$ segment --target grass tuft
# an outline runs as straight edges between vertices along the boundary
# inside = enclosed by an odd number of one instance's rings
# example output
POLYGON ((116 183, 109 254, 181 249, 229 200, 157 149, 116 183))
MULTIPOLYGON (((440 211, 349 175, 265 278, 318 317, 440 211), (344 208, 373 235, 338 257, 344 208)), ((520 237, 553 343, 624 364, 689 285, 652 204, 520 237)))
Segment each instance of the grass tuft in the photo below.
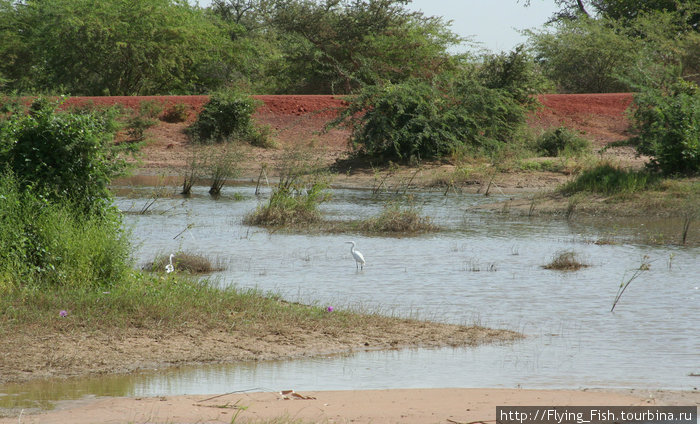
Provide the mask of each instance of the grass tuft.
POLYGON ((384 209, 379 215, 359 222, 358 227, 359 230, 367 233, 422 233, 440 230, 438 226, 432 223, 431 217, 422 217, 418 208, 412 205, 407 206, 403 206, 396 202, 392 202, 385 205, 384 209))
POLYGON ((566 195, 570 195, 581 192, 589 192, 600 193, 609 195, 621 193, 626 193, 628 194, 649 189, 657 186, 660 179, 657 175, 651 173, 645 170, 625 170, 608 163, 604 163, 584 171, 573 181, 566 184, 559 191, 566 195))
POLYGON ((586 264, 579 261, 577 257, 577 253, 573 251, 561 251, 556 254, 552 261, 548 264, 542 267, 549 270, 568 271, 576 271, 582 268, 590 266, 586 264))
MULTIPOLYGON (((173 258, 173 266, 176 271, 186 272, 190 274, 206 274, 226 269, 220 260, 213 262, 207 257, 195 253, 187 252, 177 252, 173 258)), ((164 254, 156 257, 151 263, 144 267, 144 270, 153 272, 164 271, 166 266, 169 262, 169 255, 164 254)))

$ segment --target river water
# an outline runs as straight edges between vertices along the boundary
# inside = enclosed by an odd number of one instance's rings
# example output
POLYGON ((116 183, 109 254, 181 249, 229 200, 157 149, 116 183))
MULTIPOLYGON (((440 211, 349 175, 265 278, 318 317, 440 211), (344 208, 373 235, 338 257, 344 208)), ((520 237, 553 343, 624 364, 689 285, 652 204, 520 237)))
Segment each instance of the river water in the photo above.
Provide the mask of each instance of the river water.
MULTIPOLYGON (((131 230, 140 266, 157 256, 182 250, 207 255, 227 268, 211 276, 218 284, 252 287, 281 294, 286 300, 344 308, 360 309, 453 323, 478 324, 521 331, 528 337, 515 343, 467 348, 419 349, 369 352, 294 360, 186 367, 118 376, 0 387, 0 406, 28 399, 47 401, 88 396, 144 396, 222 393, 244 390, 335 390, 458 387, 585 388, 645 388, 690 390, 700 385, 700 306, 700 248, 659 244, 667 233, 680 230, 682 223, 665 220, 586 220, 519 216, 474 210, 477 205, 506 198, 421 192, 412 193, 414 203, 446 231, 406 238, 272 232, 242 225, 242 218, 267 198, 255 196, 252 186, 225 187, 220 199, 209 198, 204 187, 196 187, 194 196, 186 200, 176 196, 158 199, 147 215, 127 213, 124 225, 131 230), (573 250, 589 267, 576 272, 551 271, 541 267, 563 250, 573 250), (614 312, 609 312, 617 290, 644 261, 651 265, 631 283, 614 312), (363 271, 357 271, 346 241, 354 240, 368 262, 363 271)), ((391 197, 364 190, 334 190, 332 200, 322 206, 325 216, 336 219, 359 219, 378 213, 391 197)), ((134 212, 144 208, 152 189, 123 190, 116 203, 122 210, 134 212)))

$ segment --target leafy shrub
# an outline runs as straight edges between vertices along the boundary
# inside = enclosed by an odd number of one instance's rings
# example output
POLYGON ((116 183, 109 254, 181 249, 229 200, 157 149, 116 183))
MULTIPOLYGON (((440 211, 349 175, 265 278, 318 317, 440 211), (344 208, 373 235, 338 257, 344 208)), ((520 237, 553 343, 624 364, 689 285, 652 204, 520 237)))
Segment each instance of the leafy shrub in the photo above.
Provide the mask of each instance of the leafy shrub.
POLYGON ((0 163, 4 163, 14 174, 24 189, 28 189, 52 201, 68 201, 76 205, 78 210, 88 213, 104 213, 110 206, 112 197, 107 187, 112 178, 124 170, 127 163, 119 156, 125 149, 114 145, 113 140, 116 127, 113 111, 109 110, 78 113, 56 112, 56 104, 40 99, 31 106, 29 114, 15 114, 0 122, 0 163))
POLYGON ((140 102, 139 109, 139 114, 148 118, 155 119, 159 117, 163 111, 163 106, 160 102, 153 100, 145 100, 140 102))
POLYGON ((160 119, 166 122, 171 123, 184 122, 188 119, 189 115, 189 108, 187 104, 181 103, 177 103, 165 110, 160 119))
POLYGON ((129 137, 129 141, 135 142, 139 142, 145 140, 145 130, 154 126, 158 122, 144 114, 138 113, 126 119, 126 130, 129 137))
POLYGON ((478 77, 487 88, 504 90, 508 92, 521 104, 534 106, 537 101, 533 95, 550 89, 551 83, 536 70, 534 60, 526 51, 524 45, 519 45, 510 53, 491 54, 484 56, 484 62, 478 72, 478 77))
POLYGON ((576 156, 586 151, 590 148, 590 142, 584 138, 579 136, 576 132, 572 131, 565 127, 559 127, 554 129, 550 129, 544 132, 536 141, 535 146, 539 153, 551 157, 556 157, 561 155, 572 156, 576 156))
POLYGON ((46 198, 25 189, 9 170, 0 176, 0 281, 7 283, 12 287, 49 285, 54 286, 93 287, 109 287, 123 280, 131 270, 129 242, 121 229, 119 216, 112 212, 105 216, 86 216, 68 203, 49 202, 46 198))
POLYGON ((256 109, 258 102, 246 95, 235 91, 221 91, 213 94, 210 99, 204 106, 196 121, 188 129, 188 133, 194 141, 201 143, 218 143, 226 141, 242 140, 248 141, 250 137, 256 133, 256 129, 252 121, 252 115, 256 109))
POLYGON ((631 193, 647 189, 658 183, 659 177, 646 171, 624 170, 610 164, 602 164, 588 170, 583 171, 574 181, 566 184, 561 188, 561 192, 568 195, 584 191, 607 194, 626 193, 631 193))
POLYGON ((401 84, 388 84, 384 86, 368 86, 356 97, 350 100, 350 105, 333 124, 348 122, 353 128, 352 142, 357 150, 384 161, 395 160, 402 161, 438 158, 466 147, 473 149, 491 151, 495 150, 512 136, 525 119, 525 109, 504 90, 488 89, 471 76, 465 76, 434 84, 418 80, 411 80, 401 84))
POLYGON ((635 104, 633 110, 633 117, 634 127, 638 135, 635 139, 639 153, 651 156, 650 167, 659 169, 665 174, 695 174, 700 172, 700 89, 696 84, 683 81, 679 79, 676 83, 666 89, 662 88, 648 88, 635 95, 635 104))

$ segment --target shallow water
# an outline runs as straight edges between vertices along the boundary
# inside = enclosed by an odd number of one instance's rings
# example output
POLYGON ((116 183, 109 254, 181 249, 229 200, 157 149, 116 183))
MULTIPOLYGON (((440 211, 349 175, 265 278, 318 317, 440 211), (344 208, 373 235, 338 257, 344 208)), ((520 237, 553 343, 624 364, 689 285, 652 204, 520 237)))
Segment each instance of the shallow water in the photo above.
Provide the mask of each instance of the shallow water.
MULTIPOLYGON (((149 215, 127 214, 125 221, 134 238, 141 266, 157 255, 183 250, 203 253, 226 264, 227 269, 214 275, 219 284, 275 291, 289 300, 330 306, 360 308, 454 323, 472 323, 519 330, 529 337, 513 344, 474 347, 370 352, 299 360, 179 368, 123 376, 0 387, 0 405, 7 407, 23 398, 53 400, 87 395, 138 396, 221 393, 242 390, 312 390, 451 387, 509 387, 544 388, 615 387, 686 389, 698 387, 700 379, 689 374, 700 373, 700 248, 644 244, 680 227, 678 222, 621 220, 616 222, 521 217, 472 211, 474 206, 495 199, 476 195, 444 196, 440 193, 414 192, 416 204, 448 231, 411 238, 367 237, 355 234, 343 235, 273 233, 241 224, 243 216, 262 202, 251 187, 228 187, 217 201, 210 198, 202 186, 191 199, 159 199, 149 215), (541 268, 560 250, 575 250, 590 267, 569 274, 541 268), (613 313, 609 311, 619 285, 631 277, 644 259, 652 265, 630 285, 613 313), (363 271, 357 271, 345 240, 354 239, 368 262, 363 271), (611 239, 617 244, 597 245, 590 241, 611 239)), ((331 202, 323 206, 325 215, 339 219, 362 218, 379 212, 387 198, 359 190, 337 190, 331 202)), ((138 211, 146 204, 147 189, 117 198, 120 209, 138 211)))

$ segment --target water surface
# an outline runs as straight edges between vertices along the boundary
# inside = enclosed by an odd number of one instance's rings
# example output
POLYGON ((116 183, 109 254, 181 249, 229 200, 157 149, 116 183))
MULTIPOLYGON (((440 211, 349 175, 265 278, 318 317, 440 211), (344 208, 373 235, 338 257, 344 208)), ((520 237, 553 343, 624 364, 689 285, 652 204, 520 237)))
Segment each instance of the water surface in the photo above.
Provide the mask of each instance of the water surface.
MULTIPOLYGON (((218 284, 274 291, 289 300, 336 307, 361 308, 452 323, 472 323, 521 331, 527 339, 507 345, 490 345, 473 348, 416 349, 362 353, 296 360, 200 366, 75 381, 43 382, 0 388, 7 396, 0 397, 0 404, 23 398, 44 399, 73 398, 85 395, 134 396, 223 393, 244 390, 337 390, 405 388, 466 387, 577 388, 583 387, 680 389, 689 390, 698 387, 700 379, 690 374, 700 373, 700 248, 646 244, 682 224, 666 220, 572 220, 515 216, 474 211, 475 205, 495 200, 477 195, 446 196, 428 192, 414 193, 415 203, 447 231, 405 238, 272 232, 242 225, 242 218, 266 198, 255 196, 252 187, 228 187, 218 200, 210 199, 204 187, 196 187, 194 197, 159 199, 150 215, 126 214, 125 226, 132 231, 138 261, 142 266, 158 255, 182 250, 202 253, 225 264, 226 270, 213 275, 218 284), (589 267, 568 273, 542 269, 561 250, 574 250, 589 267), (627 281, 644 260, 652 264, 628 288, 613 314, 609 311, 619 285, 627 281), (357 271, 347 241, 354 240, 368 262, 363 271, 357 271), (604 239, 616 244, 597 245, 591 242, 604 239)), ((379 213, 388 198, 360 190, 336 190, 332 201, 323 206, 324 214, 335 219, 356 219, 379 213)), ((124 210, 139 211, 147 201, 149 188, 118 197, 117 205, 124 210)))

